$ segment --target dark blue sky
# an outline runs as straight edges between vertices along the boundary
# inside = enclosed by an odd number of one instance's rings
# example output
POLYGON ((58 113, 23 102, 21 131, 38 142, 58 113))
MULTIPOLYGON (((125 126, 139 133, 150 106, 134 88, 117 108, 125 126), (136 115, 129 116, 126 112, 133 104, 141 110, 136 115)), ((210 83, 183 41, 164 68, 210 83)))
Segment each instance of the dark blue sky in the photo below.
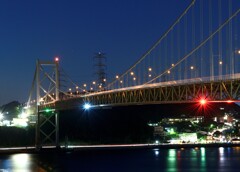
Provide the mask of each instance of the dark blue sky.
POLYGON ((54 56, 59 56, 61 60, 60 64, 72 79, 79 83, 93 80, 93 57, 95 52, 105 52, 107 57, 108 75, 111 76, 124 71, 138 59, 162 34, 187 6, 192 0, 88 0, 5 0, 0 0, 0 57, 1 61, 0 66, 0 105, 16 100, 23 102, 27 100, 35 68, 36 59, 52 60, 54 56))

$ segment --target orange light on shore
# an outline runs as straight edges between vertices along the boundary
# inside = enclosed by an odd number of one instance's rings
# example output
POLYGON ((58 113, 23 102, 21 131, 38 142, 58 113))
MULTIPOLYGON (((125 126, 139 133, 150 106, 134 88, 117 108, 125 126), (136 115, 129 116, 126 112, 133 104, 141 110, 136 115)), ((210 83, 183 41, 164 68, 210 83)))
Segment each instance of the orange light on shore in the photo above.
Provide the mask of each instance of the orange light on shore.
POLYGON ((201 105, 204 105, 208 102, 204 99, 201 99, 200 102, 201 105))

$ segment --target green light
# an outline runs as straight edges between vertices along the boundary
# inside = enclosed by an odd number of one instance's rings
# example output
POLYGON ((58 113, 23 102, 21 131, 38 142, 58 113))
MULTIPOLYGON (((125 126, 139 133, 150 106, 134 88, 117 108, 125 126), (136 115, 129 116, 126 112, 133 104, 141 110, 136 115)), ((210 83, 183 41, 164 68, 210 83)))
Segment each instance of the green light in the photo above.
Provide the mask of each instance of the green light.
POLYGON ((48 112, 46 113, 50 112, 50 109, 46 109, 45 112, 48 112))
POLYGON ((170 134, 176 134, 176 133, 172 127, 170 130, 170 134))
POLYGON ((56 110, 54 109, 50 109, 48 108, 44 110, 44 112, 49 113, 50 112, 54 112, 56 110))

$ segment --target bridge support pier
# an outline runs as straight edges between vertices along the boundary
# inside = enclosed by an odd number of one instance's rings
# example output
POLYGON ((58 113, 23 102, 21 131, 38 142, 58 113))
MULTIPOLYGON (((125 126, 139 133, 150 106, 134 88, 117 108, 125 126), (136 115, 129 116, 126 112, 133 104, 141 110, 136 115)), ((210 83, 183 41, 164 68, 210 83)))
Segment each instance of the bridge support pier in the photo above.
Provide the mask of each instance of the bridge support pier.
POLYGON ((39 110, 37 114, 36 131, 35 146, 36 150, 39 150, 45 146, 52 146, 58 148, 60 148, 59 139, 59 112, 53 109, 50 110, 40 111, 39 110))

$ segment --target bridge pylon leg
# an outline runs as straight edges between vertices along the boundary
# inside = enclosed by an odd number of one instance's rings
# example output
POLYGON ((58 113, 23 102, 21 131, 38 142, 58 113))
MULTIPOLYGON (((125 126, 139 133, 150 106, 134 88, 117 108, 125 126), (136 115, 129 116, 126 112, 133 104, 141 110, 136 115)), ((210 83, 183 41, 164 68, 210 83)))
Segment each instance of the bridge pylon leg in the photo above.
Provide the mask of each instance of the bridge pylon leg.
POLYGON ((40 134, 40 129, 39 122, 40 124, 39 120, 40 122, 40 116, 38 108, 37 109, 37 118, 36 122, 35 137, 35 146, 36 150, 40 150, 41 149, 40 140, 40 136, 39 138, 40 134))
POLYGON ((56 126, 55 124, 56 128, 55 136, 56 142, 56 148, 60 148, 59 139, 59 113, 57 110, 55 113, 55 122, 56 126))

